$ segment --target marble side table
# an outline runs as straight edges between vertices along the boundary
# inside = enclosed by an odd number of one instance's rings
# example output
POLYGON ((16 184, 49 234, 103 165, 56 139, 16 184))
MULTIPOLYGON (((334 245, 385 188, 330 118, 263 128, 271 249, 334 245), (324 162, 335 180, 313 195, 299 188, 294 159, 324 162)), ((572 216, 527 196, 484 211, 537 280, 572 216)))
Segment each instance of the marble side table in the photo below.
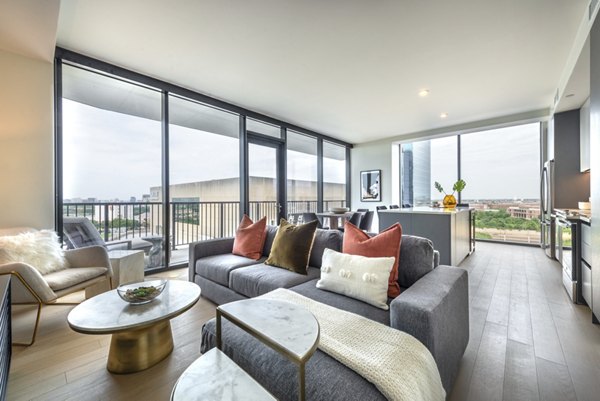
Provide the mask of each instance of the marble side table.
POLYGON ((155 365, 168 356, 173 351, 173 341, 170 320, 194 306, 200 297, 200 287, 194 283, 176 280, 169 280, 162 294, 149 303, 141 305, 132 305, 121 299, 115 290, 108 291, 83 302, 75 307, 69 314, 67 318, 69 326, 75 331, 85 334, 112 334, 107 366, 109 372, 121 374, 137 372, 155 365))
POLYGON ((217 347, 203 355, 184 372, 174 387, 171 399, 175 401, 190 400, 271 399, 266 391, 222 352, 221 323, 223 318, 228 320, 295 363, 299 370, 299 400, 305 400, 305 364, 317 349, 320 332, 317 320, 307 309, 288 302, 262 299, 248 299, 217 306, 216 324, 217 347), (232 389, 236 391, 245 391, 242 398, 237 398, 232 389))
MULTIPOLYGON (((113 273, 112 282, 112 290, 121 284, 134 283, 144 281, 144 252, 140 250, 112 250, 107 252, 110 260, 113 273)), ((85 289, 85 294, 86 300, 92 297, 108 290, 106 283, 99 283, 85 289)))

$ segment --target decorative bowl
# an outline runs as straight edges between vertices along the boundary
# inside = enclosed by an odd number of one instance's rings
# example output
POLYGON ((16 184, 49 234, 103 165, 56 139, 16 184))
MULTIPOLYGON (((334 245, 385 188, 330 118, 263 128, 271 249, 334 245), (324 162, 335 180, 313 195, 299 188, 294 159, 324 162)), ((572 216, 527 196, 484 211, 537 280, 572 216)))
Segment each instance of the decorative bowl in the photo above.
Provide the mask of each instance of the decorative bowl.
POLYGON ((332 207, 331 209, 330 207, 330 212, 337 214, 344 213, 348 212, 349 210, 348 208, 344 207, 332 207))
POLYGON ((125 301, 134 305, 139 305, 149 303, 161 294, 165 288, 168 280, 151 280, 153 281, 148 281, 121 285, 117 287, 117 294, 125 301))

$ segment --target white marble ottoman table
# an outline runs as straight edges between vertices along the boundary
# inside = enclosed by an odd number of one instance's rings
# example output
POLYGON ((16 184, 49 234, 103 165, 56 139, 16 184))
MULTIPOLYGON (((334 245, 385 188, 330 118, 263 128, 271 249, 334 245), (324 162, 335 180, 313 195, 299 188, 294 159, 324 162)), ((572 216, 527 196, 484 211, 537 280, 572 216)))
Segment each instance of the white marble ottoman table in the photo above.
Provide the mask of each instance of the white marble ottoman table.
POLYGON ((75 307, 69 314, 67 319, 70 327, 75 331, 86 334, 112 334, 107 366, 109 372, 122 374, 137 372, 155 365, 168 356, 173 351, 173 341, 170 320, 186 311, 196 304, 200 296, 200 287, 194 283, 176 280, 169 280, 162 294, 149 303, 141 305, 132 305, 121 299, 115 290, 105 292, 83 302, 75 307))

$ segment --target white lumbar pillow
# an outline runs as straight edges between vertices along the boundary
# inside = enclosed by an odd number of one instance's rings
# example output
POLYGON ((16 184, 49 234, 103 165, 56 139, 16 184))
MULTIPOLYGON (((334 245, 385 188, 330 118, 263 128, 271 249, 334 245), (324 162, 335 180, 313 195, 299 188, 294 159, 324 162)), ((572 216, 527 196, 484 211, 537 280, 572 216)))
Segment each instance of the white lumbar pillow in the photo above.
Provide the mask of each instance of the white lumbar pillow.
POLYGON ((321 275, 315 287, 348 296, 365 302, 388 311, 387 298, 389 276, 395 261, 395 257, 367 257, 340 253, 330 249, 325 249, 322 260, 321 275))
POLYGON ((68 265, 61 248, 57 234, 53 231, 49 230, 40 230, 42 231, 27 232, 12 236, 6 236, 0 237, 0 264, 19 262, 25 263, 30 265, 36 269, 43 275, 67 268, 68 265))

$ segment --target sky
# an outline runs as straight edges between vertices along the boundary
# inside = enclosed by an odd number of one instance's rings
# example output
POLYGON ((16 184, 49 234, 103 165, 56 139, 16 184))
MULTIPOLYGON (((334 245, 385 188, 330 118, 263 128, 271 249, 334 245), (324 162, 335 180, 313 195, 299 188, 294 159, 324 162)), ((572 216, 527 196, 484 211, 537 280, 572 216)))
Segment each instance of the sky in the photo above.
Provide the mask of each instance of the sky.
MULTIPOLYGON (((87 198, 128 200, 133 196, 140 200, 143 194, 149 194, 151 187, 161 185, 161 122, 100 109, 63 98, 63 195, 64 199, 87 198)), ((170 180, 173 184, 239 177, 239 146, 237 138, 171 125, 170 130, 170 180)), ((288 178, 304 180, 316 180, 316 156, 290 151, 288 155, 288 178)), ((273 158, 268 148, 253 147, 250 156, 253 176, 273 177, 273 158)), ((345 162, 325 158, 324 163, 324 177, 326 182, 345 182, 345 162)))
MULTIPOLYGON (((493 199, 539 199, 540 153, 539 123, 535 123, 461 135, 461 175, 467 184, 462 196, 464 200, 493 199)), ((457 140, 456 136, 431 140, 431 164, 432 199, 439 199, 439 194, 433 186, 434 181, 439 181, 447 192, 451 192, 453 183, 457 180, 457 140)))
MULTIPOLYGON (((150 188, 161 184, 161 122, 101 109, 63 99, 63 176, 64 198, 96 198, 102 200, 141 198, 143 194, 148 194, 150 188)), ((539 198, 539 123, 518 126, 462 135, 462 177, 467 183, 462 199, 510 199, 539 198)), ((237 177, 239 173, 239 147, 237 138, 172 125, 170 132, 170 158, 171 184, 237 177)), ((449 193, 457 177, 457 141, 455 136, 431 140, 431 199, 439 199, 439 194, 432 186, 438 180, 449 193)), ((316 155, 289 151, 288 178, 304 180, 316 180, 316 155)), ((274 177, 274 160, 272 149, 254 146, 250 155, 253 176, 274 177)), ((324 163, 324 181, 343 183, 345 179, 345 163, 325 158, 324 163)))

